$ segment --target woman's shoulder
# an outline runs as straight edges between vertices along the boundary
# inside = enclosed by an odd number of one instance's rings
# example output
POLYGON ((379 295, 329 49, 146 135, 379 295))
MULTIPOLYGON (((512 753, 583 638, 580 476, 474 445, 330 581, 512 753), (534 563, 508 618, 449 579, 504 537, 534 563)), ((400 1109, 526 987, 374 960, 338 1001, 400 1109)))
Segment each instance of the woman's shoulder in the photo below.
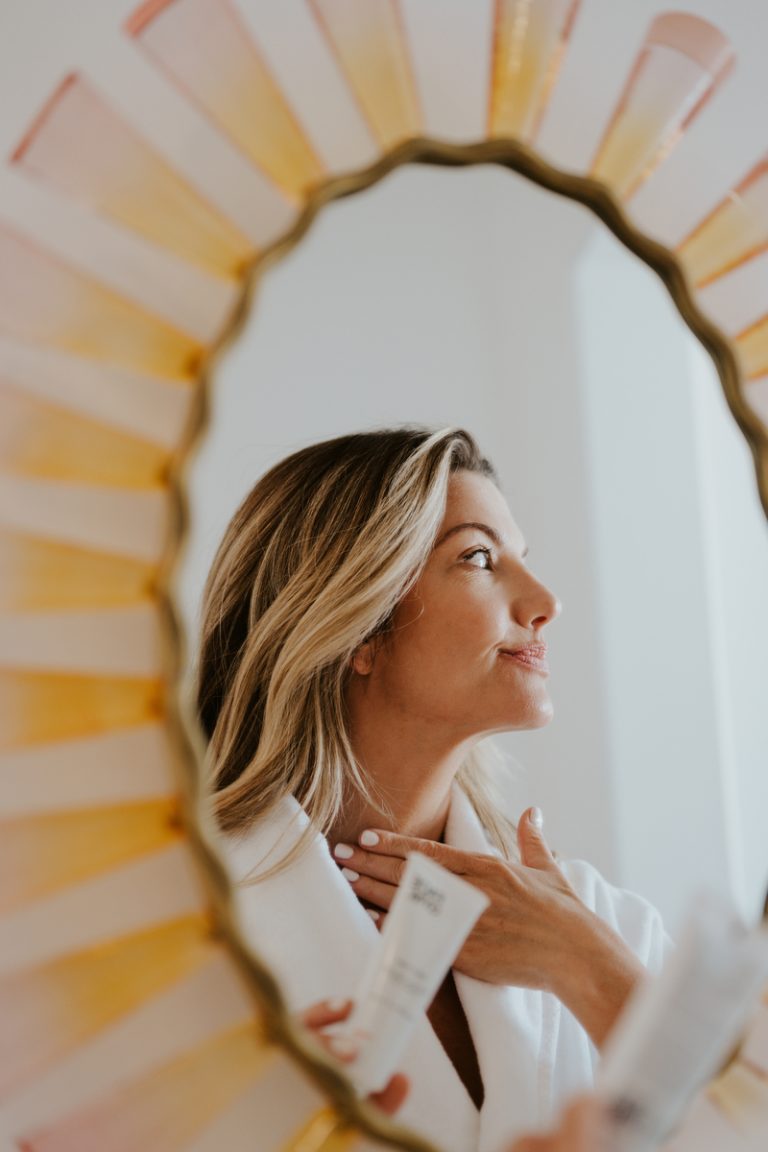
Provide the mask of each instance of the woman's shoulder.
POLYGON ((651 902, 640 894, 613 884, 592 864, 582 859, 559 859, 558 864, 581 899, 592 911, 612 927, 645 965, 653 970, 659 969, 673 943, 665 930, 661 914, 651 902))

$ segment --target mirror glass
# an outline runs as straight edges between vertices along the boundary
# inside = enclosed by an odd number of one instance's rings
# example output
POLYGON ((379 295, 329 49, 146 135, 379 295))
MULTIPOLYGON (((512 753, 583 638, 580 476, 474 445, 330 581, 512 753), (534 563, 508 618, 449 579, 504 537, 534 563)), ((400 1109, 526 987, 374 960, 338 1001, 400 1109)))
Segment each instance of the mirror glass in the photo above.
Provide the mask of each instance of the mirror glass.
POLYGON ((193 666, 201 591, 215 550, 238 504, 264 470, 304 445, 348 432, 398 424, 458 425, 470 431, 497 467, 509 505, 530 546, 529 566, 563 602, 562 615, 548 627, 552 723, 541 729, 496 738, 506 760, 505 791, 513 818, 534 802, 543 809, 548 842, 561 855, 588 859, 612 882, 640 893, 660 909, 673 935, 693 891, 702 883, 734 895, 747 916, 756 914, 768 874, 768 775, 761 766, 768 730, 762 695, 768 679, 768 544, 748 450, 727 410, 712 363, 681 321, 662 284, 586 210, 494 165, 448 170, 413 165, 400 168, 370 189, 326 207, 298 247, 263 275, 246 329, 221 359, 213 386, 211 426, 190 470, 189 495, 194 514, 179 580, 193 666))

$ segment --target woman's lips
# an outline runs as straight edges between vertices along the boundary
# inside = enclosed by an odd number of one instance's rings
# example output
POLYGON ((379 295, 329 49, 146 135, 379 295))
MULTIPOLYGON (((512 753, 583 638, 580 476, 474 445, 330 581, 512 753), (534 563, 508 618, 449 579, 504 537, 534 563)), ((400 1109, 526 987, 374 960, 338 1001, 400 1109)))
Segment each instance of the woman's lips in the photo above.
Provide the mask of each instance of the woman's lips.
POLYGON ((549 675, 549 668, 546 659, 546 646, 532 646, 514 651, 506 650, 500 650, 500 655, 509 660, 513 660, 527 668, 545 675, 549 675))

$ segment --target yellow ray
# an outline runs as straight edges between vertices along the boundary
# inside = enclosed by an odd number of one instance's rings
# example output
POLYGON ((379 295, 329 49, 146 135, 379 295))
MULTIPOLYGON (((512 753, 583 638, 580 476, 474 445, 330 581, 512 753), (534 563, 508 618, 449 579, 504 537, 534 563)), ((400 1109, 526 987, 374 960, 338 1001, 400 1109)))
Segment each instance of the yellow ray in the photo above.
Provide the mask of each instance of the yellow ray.
POLYGON ((617 195, 629 199, 666 158, 731 69, 734 61, 733 49, 724 35, 710 23, 690 13, 671 12, 660 15, 654 19, 593 160, 590 175, 609 184, 617 195))
POLYGON ((765 315, 742 331, 734 339, 746 380, 756 379, 768 373, 768 315, 765 315))
POLYGON ((737 1132, 753 1138, 768 1132, 768 1076, 738 1061, 707 1087, 706 1094, 708 1099, 717 1106, 733 1125, 735 1141, 737 1132))
POLYGON ((327 1107, 320 1110, 289 1139, 280 1152, 347 1152, 357 1140, 359 1134, 344 1124, 331 1108, 327 1107))
POLYGON ((311 4, 358 102, 359 106, 373 133, 384 149, 388 149, 408 138, 423 134, 423 120, 407 41, 397 3, 391 0, 310 0, 311 4))
POLYGON ((30 1083, 57 1062, 113 1022, 213 958, 216 948, 206 916, 192 915, 116 939, 0 980, 0 1099, 30 1083))
POLYGON ((154 567, 129 558, 118 557, 13 533, 0 531, 0 612, 11 610, 37 610, 80 607, 95 608, 132 603, 145 599, 154 591, 154 567))
POLYGON ((324 178, 323 166, 237 11, 227 0, 148 0, 128 21, 125 28, 182 90, 187 98, 200 106, 237 147, 289 194, 300 195, 324 178))
POLYGON ((685 266, 687 274, 696 287, 701 288, 768 249, 768 157, 764 157, 747 175, 679 245, 677 251, 685 266))
POLYGON ((165 375, 194 376, 198 371, 204 351, 203 347, 181 331, 56 257, 32 241, 0 226, 0 330, 21 341, 42 342, 68 352, 165 375))
POLYGON ((147 442, 40 400, 0 381, 0 468, 49 478, 138 487, 167 481, 169 452, 158 445, 147 442))
POLYGON ((492 80, 489 105, 488 132, 489 136, 509 136, 529 143, 535 138, 552 94, 582 0, 539 0, 532 4, 530 0, 496 0, 495 15, 492 80))
POLYGON ((163 715, 164 688, 161 681, 118 677, 81 676, 17 672, 0 670, 0 750, 6 751, 27 745, 95 734, 157 719, 163 715))
POLYGON ((116 867, 126 862, 167 846, 182 835, 177 802, 171 798, 120 805, 41 814, 9 820, 0 820, 0 914, 116 867))
POLYGON ((255 1024, 222 1034, 136 1081, 105 1096, 89 1107, 37 1133, 25 1136, 20 1144, 27 1152, 168 1152, 180 1152, 212 1121, 255 1082, 263 1068, 273 1059, 274 1051, 260 1038, 255 1024))
POLYGON ((236 276, 256 253, 248 239, 167 164, 82 76, 74 75, 66 78, 50 98, 12 157, 12 161, 93 209, 116 219, 160 246, 167 247, 184 258, 220 274, 236 276))

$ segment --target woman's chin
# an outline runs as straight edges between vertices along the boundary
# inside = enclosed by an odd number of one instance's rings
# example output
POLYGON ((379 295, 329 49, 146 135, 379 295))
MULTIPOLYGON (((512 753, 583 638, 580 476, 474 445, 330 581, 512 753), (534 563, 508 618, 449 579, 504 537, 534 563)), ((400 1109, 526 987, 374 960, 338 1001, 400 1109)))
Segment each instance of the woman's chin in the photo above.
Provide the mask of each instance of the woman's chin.
POLYGON ((552 720, 554 716, 554 708, 551 700, 548 698, 535 703, 528 712, 525 723, 520 726, 529 729, 535 729, 547 726, 552 720))
POLYGON ((507 732, 532 730, 545 727, 551 722, 554 716, 554 710, 551 701, 547 700, 539 705, 526 709, 525 713, 507 717, 490 731, 495 732, 507 732))

